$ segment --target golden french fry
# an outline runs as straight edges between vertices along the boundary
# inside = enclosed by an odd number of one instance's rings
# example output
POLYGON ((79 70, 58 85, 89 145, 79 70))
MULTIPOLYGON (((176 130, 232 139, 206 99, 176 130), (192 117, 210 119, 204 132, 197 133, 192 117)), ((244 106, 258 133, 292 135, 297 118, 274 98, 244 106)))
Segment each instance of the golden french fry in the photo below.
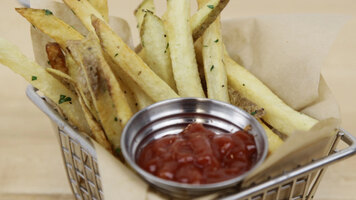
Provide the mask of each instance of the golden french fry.
POLYGON ((141 26, 145 15, 147 11, 149 11, 153 13, 155 12, 155 8, 154 1, 152 0, 143 0, 134 12, 135 18, 136 16, 137 26, 138 30, 141 30, 141 26))
POLYGON ((89 3, 99 12, 106 22, 110 21, 109 20, 108 8, 108 4, 107 0, 89 0, 89 3))
POLYGON ((223 49, 223 44, 220 25, 220 18, 216 18, 218 19, 207 29, 203 35, 202 40, 203 44, 202 51, 204 66, 205 77, 207 88, 207 93, 209 98, 218 100, 230 103, 227 84, 227 77, 225 67, 223 61, 224 56, 223 49))
POLYGON ((127 46, 122 39, 113 32, 110 27, 101 20, 97 18, 93 14, 93 25, 100 40, 102 48, 119 67, 133 80, 137 83, 137 85, 143 89, 147 95, 151 97, 155 101, 159 101, 167 99, 175 98, 179 97, 176 93, 145 64, 140 57, 127 46))
POLYGON ((193 40, 196 41, 214 21, 215 21, 222 11, 226 6, 228 4, 229 0, 210 0, 208 1, 202 1, 202 3, 199 3, 200 9, 191 17, 190 21, 190 25, 192 30, 193 40))
POLYGON ((81 34, 72 27, 53 15, 51 11, 44 9, 20 8, 16 8, 16 11, 24 17, 34 26, 44 33, 49 36, 53 39, 65 50, 65 42, 68 40, 80 40, 84 38, 81 34))
POLYGON ((171 56, 173 73, 176 84, 177 90, 180 96, 185 97, 205 97, 204 91, 203 91, 198 71, 198 67, 196 61, 193 42, 192 33, 189 22, 190 16, 190 0, 169 0, 168 3, 167 14, 167 18, 165 22, 169 44, 169 48, 171 56))
POLYGON ((90 137, 91 135, 91 137, 105 148, 110 151, 112 151, 110 143, 109 143, 101 126, 96 120, 94 116, 91 113, 85 104, 83 100, 83 98, 80 93, 78 87, 73 79, 68 75, 59 70, 54 69, 50 68, 46 68, 46 71, 56 78, 64 82, 74 88, 77 95, 78 95, 78 99, 84 114, 86 120, 91 131, 90 137))
POLYGON ((140 34, 141 36, 141 43, 143 47, 145 54, 143 59, 152 70, 162 79, 173 89, 176 90, 175 82, 173 76, 171 61, 169 48, 169 44, 167 40, 167 35, 164 28, 164 25, 160 18, 156 16, 150 12, 146 12, 142 25, 140 34))
MULTIPOLYGON (((118 148, 120 145, 120 139, 122 128, 121 123, 122 121, 117 114, 114 103, 110 95, 108 85, 107 85, 103 76, 100 76, 99 69, 103 63, 98 59, 97 50, 90 44, 90 40, 86 40, 80 41, 68 41, 67 44, 69 50, 74 59, 77 63, 83 70, 92 99, 97 112, 101 123, 106 134, 110 142, 114 148, 118 148)), ((100 54, 101 52, 100 48, 99 50, 100 54)), ((129 108, 128 104, 127 106, 128 110, 129 108)))
POLYGON ((304 114, 294 110, 286 104, 266 86, 252 74, 247 70, 239 65, 226 54, 225 55, 224 60, 228 78, 228 82, 231 87, 239 92, 248 99, 253 100, 253 102, 262 107, 266 110, 266 114, 263 117, 264 120, 279 131, 289 136, 293 134, 294 131, 299 130, 305 131, 310 129, 314 125, 318 122, 318 121, 304 114))
POLYGON ((100 13, 86 0, 79 0, 81 1, 75 0, 63 0, 63 1, 75 14, 80 20, 87 29, 91 32, 95 32, 94 28, 91 23, 91 15, 95 15, 96 17, 100 19, 105 23, 106 23, 104 19, 100 13))
POLYGON ((5 40, 0 38, 0 62, 21 76, 35 87, 39 89, 44 95, 54 102, 56 102, 58 106, 62 111, 66 118, 68 118, 69 122, 80 130, 89 133, 90 131, 88 125, 84 119, 84 115, 77 97, 75 94, 68 89, 60 82, 49 74, 45 69, 29 59, 19 51, 19 49, 14 45, 5 40))
POLYGON ((228 89, 231 104, 236 106, 240 108, 254 116, 257 120, 258 119, 262 118, 265 114, 265 110, 248 99, 242 96, 240 93, 229 86, 229 91, 228 89))

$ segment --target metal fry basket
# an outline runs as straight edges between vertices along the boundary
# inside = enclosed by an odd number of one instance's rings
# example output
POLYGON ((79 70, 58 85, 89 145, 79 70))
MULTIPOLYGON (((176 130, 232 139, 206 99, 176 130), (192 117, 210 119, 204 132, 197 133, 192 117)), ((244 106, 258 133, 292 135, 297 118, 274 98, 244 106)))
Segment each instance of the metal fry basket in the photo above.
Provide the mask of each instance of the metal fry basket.
MULTIPOLYGON (((299 167, 292 171, 286 172, 282 175, 272 178, 265 182, 235 193, 219 198, 226 200, 238 199, 245 200, 278 200, 291 199, 295 200, 302 199, 313 199, 314 195, 323 176, 328 166, 335 163, 352 156, 356 153, 356 138, 344 130, 340 129, 331 147, 328 156, 299 167), (348 146, 337 151, 337 146, 340 141, 348 146)), ((58 130, 58 137, 62 152, 63 160, 65 165, 68 178, 73 193, 77 199, 90 199, 95 200, 100 199, 104 199, 104 193, 101 186, 101 182, 95 150, 89 138, 84 134, 80 133, 71 127, 58 113, 53 107, 46 102, 44 98, 37 94, 36 89, 29 85, 26 91, 28 98, 54 122, 58 130)))

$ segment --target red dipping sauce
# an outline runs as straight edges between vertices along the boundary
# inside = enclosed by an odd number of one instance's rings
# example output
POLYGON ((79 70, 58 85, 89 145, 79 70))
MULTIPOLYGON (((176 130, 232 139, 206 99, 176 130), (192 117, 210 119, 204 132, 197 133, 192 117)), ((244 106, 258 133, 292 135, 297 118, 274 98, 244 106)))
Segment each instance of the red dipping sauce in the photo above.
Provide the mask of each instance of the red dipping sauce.
POLYGON ((141 168, 158 177, 168 180, 182 183, 197 184, 206 184, 224 181, 235 177, 249 170, 255 164, 257 156, 257 151, 255 142, 253 136, 244 131, 240 131, 233 133, 217 134, 207 129, 201 124, 194 123, 187 126, 181 133, 174 135, 169 135, 151 142, 140 151, 138 156, 137 163, 141 168))

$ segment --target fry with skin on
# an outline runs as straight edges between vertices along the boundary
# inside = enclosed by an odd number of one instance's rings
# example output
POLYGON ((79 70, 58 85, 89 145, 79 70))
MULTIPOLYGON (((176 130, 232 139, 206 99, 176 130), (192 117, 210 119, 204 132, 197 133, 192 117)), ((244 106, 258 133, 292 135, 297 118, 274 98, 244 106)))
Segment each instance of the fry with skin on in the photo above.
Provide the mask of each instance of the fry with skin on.
POLYGON ((48 43, 46 46, 46 50, 48 61, 52 68, 60 71, 66 74, 68 74, 68 69, 65 62, 65 57, 58 43, 52 42, 54 43, 48 43))
POLYGON ((138 30, 141 30, 141 26, 145 15, 147 11, 154 13, 155 12, 155 8, 154 1, 152 0, 143 0, 140 4, 136 9, 134 12, 135 18, 136 16, 137 26, 138 30))
POLYGON ((198 68, 195 56, 192 34, 191 28, 189 23, 190 17, 190 0, 169 0, 167 7, 167 18, 165 24, 166 29, 168 38, 169 48, 171 56, 173 73, 178 93, 182 97, 205 97, 204 91, 203 91, 198 71, 198 68))
POLYGON ((101 15, 106 22, 110 21, 109 20, 108 8, 108 4, 107 0, 88 0, 88 1, 101 15))
POLYGON ((164 25, 160 18, 149 11, 145 14, 140 33, 141 38, 141 42, 145 55, 143 59, 152 70, 162 79, 173 89, 175 90, 176 88, 172 70, 171 59, 170 57, 169 44, 167 40, 167 35, 165 30, 164 25))
POLYGON ((76 84, 74 80, 68 75, 58 70, 50 68, 46 68, 46 71, 56 78, 59 79, 67 84, 71 85, 71 87, 75 89, 76 94, 78 95, 78 99, 83 111, 86 120, 90 128, 91 132, 90 136, 96 141, 100 144, 106 149, 111 152, 112 151, 110 143, 109 143, 101 126, 95 119, 95 118, 91 113, 85 104, 76 84))
POLYGON ((238 91, 243 96, 248 99, 253 100, 253 102, 262 107, 266 110, 266 114, 263 116, 263 120, 275 128, 279 131, 289 136, 293 134, 293 132, 298 130, 305 131, 309 130, 312 127, 319 121, 310 117, 293 109, 286 104, 266 86, 252 74, 247 70, 238 64, 228 56, 226 52, 225 53, 224 60, 228 78, 229 85, 234 89, 238 91))
POLYGON ((28 20, 31 24, 37 28, 42 32, 49 36, 53 39, 65 50, 67 40, 80 40, 84 38, 81 34, 72 27, 53 15, 51 11, 44 9, 21 8, 16 8, 16 11, 28 20))
MULTIPOLYGON (((67 44, 71 54, 77 63, 83 70, 94 105, 98 114, 99 118, 107 137, 114 148, 120 147, 120 140, 121 132, 123 128, 121 124, 122 121, 117 114, 114 103, 110 95, 108 86, 105 81, 103 77, 99 72, 100 65, 107 64, 99 59, 96 54, 99 53, 93 47, 89 40, 84 40, 82 41, 68 41, 67 44)), ((129 107, 127 104, 127 110, 129 107)), ((101 50, 99 49, 99 50, 101 54, 101 50)))
POLYGON ((19 51, 19 49, 14 45, 5 40, 0 38, 0 61, 3 65, 7 66, 16 73, 20 75, 27 81, 42 92, 44 95, 57 104, 65 116, 69 121, 69 123, 76 127, 81 131, 88 133, 91 133, 87 123, 84 119, 84 115, 77 97, 76 95, 68 89, 60 82, 49 74, 45 69, 29 59, 19 51))
POLYGON ((141 58, 127 46, 123 40, 112 31, 110 27, 101 20, 92 15, 93 26, 95 27, 96 33, 100 40, 101 45, 103 49, 110 57, 130 78, 137 83, 138 86, 144 90, 147 95, 151 97, 155 101, 160 101, 173 98, 178 98, 179 96, 143 62, 141 58))
POLYGON ((229 0, 199 0, 199 5, 200 9, 191 17, 190 21, 190 25, 192 30, 193 40, 195 41, 201 36, 202 36, 205 31, 218 17, 222 11, 226 6, 229 2, 229 0))
MULTIPOLYGON (((225 102, 229 103, 230 102, 227 83, 227 79, 225 67, 223 62, 224 52, 224 48, 222 39, 221 30, 220 17, 217 18, 205 31, 202 37, 202 46, 203 44, 202 52, 205 78, 208 98, 214 99, 225 102)), ((197 0, 200 9, 204 8, 215 9, 214 5, 210 4, 208 0, 197 0)))

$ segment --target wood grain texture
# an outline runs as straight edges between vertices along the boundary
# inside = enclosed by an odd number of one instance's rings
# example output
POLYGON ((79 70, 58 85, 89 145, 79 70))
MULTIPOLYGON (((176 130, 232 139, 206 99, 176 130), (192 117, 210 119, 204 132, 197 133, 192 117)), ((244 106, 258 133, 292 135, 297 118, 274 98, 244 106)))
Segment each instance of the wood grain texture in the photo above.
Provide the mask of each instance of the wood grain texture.
MULTIPOLYGON (((0 108, 0 200, 11 199, 17 200, 28 199, 72 199, 71 191, 66 176, 56 137, 49 121, 25 96, 25 89, 28 84, 5 67, 0 66, 0 97, 1 101, 0 108)), ((356 102, 356 58, 356 20, 352 19, 343 29, 334 44, 325 63, 323 70, 324 77, 339 102, 342 113, 342 126, 356 136, 356 102)), ((352 0, 291 0, 287 1, 279 0, 270 0, 266 1, 256 0, 233 0, 222 14, 222 18, 240 17, 269 14, 304 13, 349 14, 355 18, 356 1, 352 0)), ((351 200, 356 199, 356 174, 354 170, 356 163, 356 156, 329 168, 317 192, 315 199, 320 200, 351 200)), ((20 5, 13 0, 2 0, 0 8, 0 36, 20 46, 24 53, 33 58, 29 29, 30 25, 13 10, 20 5)), ((140 0, 110 0, 109 5, 110 15, 116 15, 127 19, 131 27, 135 44, 139 41, 133 12, 140 0)), ((165 7, 165 0, 156 0, 158 14, 163 14, 165 7)), ((197 7, 193 2, 192 11, 197 7)))

